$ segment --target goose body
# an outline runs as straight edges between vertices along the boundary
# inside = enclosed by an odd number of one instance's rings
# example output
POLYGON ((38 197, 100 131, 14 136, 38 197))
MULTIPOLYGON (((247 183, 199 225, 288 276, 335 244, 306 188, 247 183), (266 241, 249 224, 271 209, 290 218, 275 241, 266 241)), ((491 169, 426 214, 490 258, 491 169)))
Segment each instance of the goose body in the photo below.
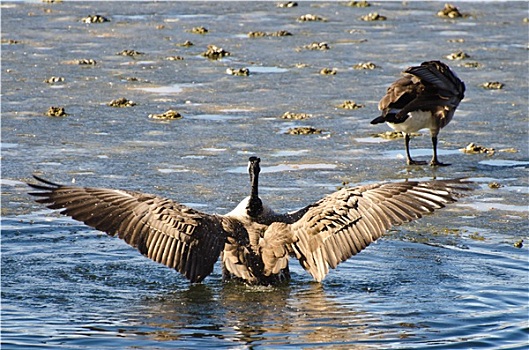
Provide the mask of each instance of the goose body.
POLYGON ((447 165, 440 162, 437 156, 437 143, 439 131, 451 121, 460 102, 464 97, 465 85, 450 69, 447 65, 439 61, 427 61, 418 66, 408 68, 404 71, 405 75, 391 84, 386 93, 379 103, 379 110, 383 111, 380 116, 371 121, 371 124, 387 123, 393 130, 404 132, 407 161, 407 165, 420 164, 425 162, 414 161, 411 157, 409 149, 410 133, 429 128, 432 140, 433 154, 430 165, 434 166, 447 165))
POLYGON ((147 257, 176 270, 192 282, 200 282, 212 272, 214 264, 221 257, 224 279, 237 279, 249 284, 276 284, 289 280, 288 259, 292 256, 299 260, 302 267, 310 273, 316 281, 322 281, 331 268, 355 255, 377 239, 392 226, 411 221, 455 201, 459 193, 469 189, 467 184, 458 180, 448 180, 425 182, 412 181, 376 184, 341 189, 295 212, 280 215, 262 203, 258 195, 259 158, 251 157, 249 163, 252 191, 235 209, 224 215, 204 213, 162 197, 133 191, 60 185, 34 176, 40 183, 28 185, 37 190, 29 194, 38 197, 36 201, 86 224, 111 236, 119 237, 147 257))

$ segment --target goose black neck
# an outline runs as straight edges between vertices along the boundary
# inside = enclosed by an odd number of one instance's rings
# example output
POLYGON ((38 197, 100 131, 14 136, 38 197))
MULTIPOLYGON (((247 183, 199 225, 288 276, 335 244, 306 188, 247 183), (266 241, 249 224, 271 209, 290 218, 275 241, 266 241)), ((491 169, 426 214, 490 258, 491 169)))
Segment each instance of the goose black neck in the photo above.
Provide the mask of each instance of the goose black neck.
POLYGON ((259 197, 258 192, 258 181, 260 170, 259 162, 260 164, 260 158, 254 157, 249 157, 249 171, 251 183, 251 188, 250 199, 248 205, 248 214, 252 217, 257 217, 262 212, 263 208, 262 203, 259 197))

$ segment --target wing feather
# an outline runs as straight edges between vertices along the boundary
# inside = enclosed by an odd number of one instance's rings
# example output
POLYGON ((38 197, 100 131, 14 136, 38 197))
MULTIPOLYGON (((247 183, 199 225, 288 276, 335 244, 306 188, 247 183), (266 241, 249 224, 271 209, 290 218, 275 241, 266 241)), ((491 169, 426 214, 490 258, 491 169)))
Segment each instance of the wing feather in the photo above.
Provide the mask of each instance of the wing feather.
POLYGON ((37 202, 45 204, 52 209, 62 209, 60 213, 69 216, 111 236, 117 236, 149 258, 177 270, 192 282, 199 282, 212 272, 214 266, 224 246, 227 234, 222 225, 222 217, 203 213, 161 197, 137 192, 99 188, 88 188, 59 185, 35 176, 42 184, 28 184, 39 192, 29 193, 37 197, 37 202))
POLYGON ((457 97, 460 101, 464 96, 465 86, 455 74, 450 69, 447 65, 439 61, 429 61, 427 62, 423 62, 420 66, 410 67, 404 71, 406 73, 411 74, 421 79, 422 83, 426 86, 430 86, 444 98, 457 97))
POLYGON ((414 220, 443 207, 448 203, 455 201, 460 192, 470 189, 467 183, 460 180, 443 180, 428 182, 408 181, 404 182, 379 184, 342 189, 324 198, 310 207, 305 214, 295 223, 288 225, 294 237, 291 250, 296 256, 304 268, 312 275, 315 280, 320 281, 326 276, 330 268, 334 268, 340 263, 358 253, 380 237, 393 226, 414 220))
POLYGON ((398 109, 402 108, 416 98, 419 93, 420 85, 417 80, 410 75, 407 75, 398 79, 388 87, 385 95, 380 101, 378 106, 379 110, 384 112, 385 115, 392 108, 398 109))
POLYGON ((464 97, 465 85, 450 69, 447 65, 439 61, 426 61, 419 66, 409 67, 404 71, 405 75, 397 80, 389 86, 385 94, 379 102, 379 108, 382 112, 382 115, 371 122, 373 124, 388 122, 398 123, 403 122, 408 118, 408 113, 417 110, 427 110, 432 112, 440 119, 439 126, 443 127, 450 122, 456 109, 461 101, 464 97))

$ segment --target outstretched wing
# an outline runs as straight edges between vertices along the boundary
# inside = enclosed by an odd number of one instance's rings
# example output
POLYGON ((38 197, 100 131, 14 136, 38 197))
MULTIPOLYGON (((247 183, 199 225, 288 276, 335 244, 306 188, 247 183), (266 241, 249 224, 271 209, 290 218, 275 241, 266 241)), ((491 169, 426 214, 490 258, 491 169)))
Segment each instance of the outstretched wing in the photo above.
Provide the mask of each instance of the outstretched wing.
POLYGON ((420 218, 424 215, 455 201, 458 193, 469 189, 464 183, 458 180, 445 180, 443 181, 421 182, 413 181, 379 184, 342 189, 322 199, 311 207, 304 216, 290 227, 295 241, 292 245, 293 251, 303 267, 313 276, 316 281, 321 281, 328 273, 329 267, 334 268, 341 262, 345 261, 365 248, 380 237, 391 227, 420 218))
POLYGON ((192 282, 199 282, 212 272, 214 265, 223 249, 227 234, 223 229, 221 217, 205 214, 165 198, 137 192, 100 188, 88 188, 59 185, 35 176, 34 177, 44 184, 28 184, 33 188, 40 191, 29 194, 40 198, 36 202, 45 204, 52 209, 62 209, 61 214, 67 215, 111 236, 117 236, 149 258, 177 270, 192 282))

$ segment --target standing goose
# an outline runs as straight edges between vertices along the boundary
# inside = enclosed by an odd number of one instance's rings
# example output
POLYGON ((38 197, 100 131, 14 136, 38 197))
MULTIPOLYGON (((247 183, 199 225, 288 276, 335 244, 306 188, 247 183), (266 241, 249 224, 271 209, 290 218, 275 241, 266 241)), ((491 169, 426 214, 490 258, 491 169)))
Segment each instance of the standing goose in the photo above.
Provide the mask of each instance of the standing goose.
POLYGON ((433 156, 430 162, 430 166, 441 166, 450 165, 439 162, 437 155, 438 132, 450 122, 458 105, 464 97, 465 85, 450 69, 447 65, 439 61, 427 61, 418 66, 410 67, 404 71, 405 76, 395 81, 387 90, 386 95, 380 100, 378 108, 382 111, 382 115, 372 120, 370 124, 387 123, 393 130, 404 132, 407 163, 409 165, 426 164, 426 162, 415 161, 411 158, 409 148, 410 134, 425 128, 429 129, 431 134, 433 150, 433 156))
POLYGON ((455 201, 460 193, 470 188, 461 180, 447 180, 426 182, 410 181, 369 185, 341 189, 294 213, 278 214, 263 204, 258 195, 259 158, 251 157, 249 161, 249 170, 251 181, 251 193, 230 213, 223 215, 203 213, 163 197, 133 191, 60 185, 35 176, 41 183, 28 185, 39 191, 29 193, 39 198, 37 202, 45 204, 52 209, 62 209, 61 214, 67 215, 111 236, 117 236, 149 258, 176 270, 192 282, 200 282, 212 272, 214 266, 220 255, 223 268, 223 277, 238 279, 250 284, 270 285, 289 280, 288 257, 295 256, 316 281, 321 282, 330 270, 362 250, 377 239, 392 226, 411 221, 455 201))

